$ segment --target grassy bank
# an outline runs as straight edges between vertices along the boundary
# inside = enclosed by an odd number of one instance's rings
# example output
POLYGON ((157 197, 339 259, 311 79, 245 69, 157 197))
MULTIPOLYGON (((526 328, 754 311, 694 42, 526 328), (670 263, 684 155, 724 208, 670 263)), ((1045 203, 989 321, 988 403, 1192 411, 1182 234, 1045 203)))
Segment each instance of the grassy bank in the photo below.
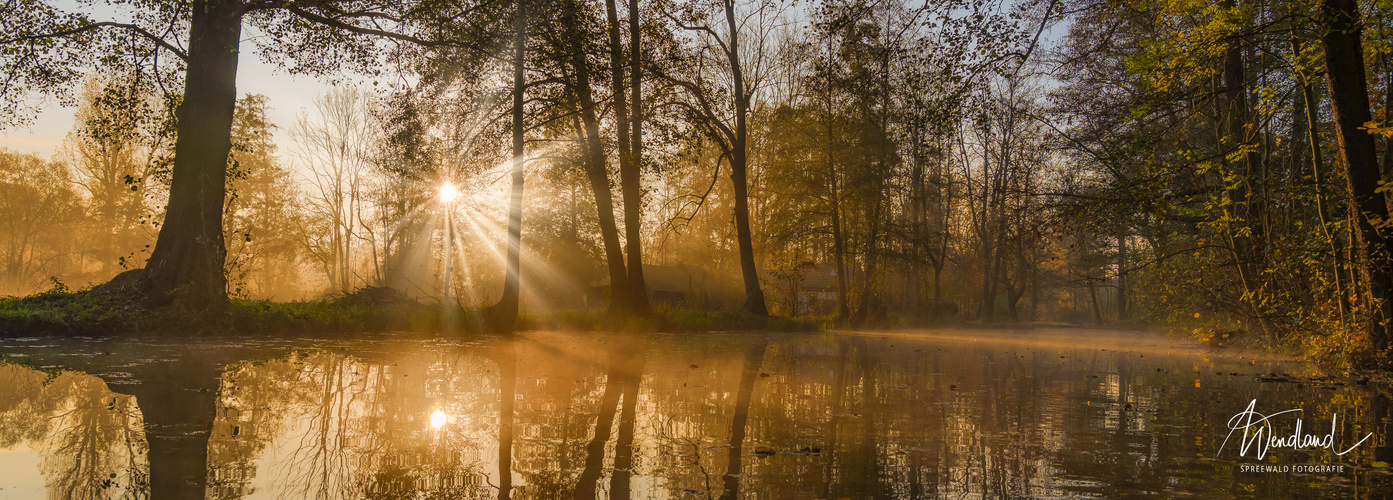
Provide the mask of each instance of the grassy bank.
MULTIPOLYGON (((454 311, 452 325, 447 324, 446 311, 439 306, 424 304, 399 297, 356 294, 321 300, 278 302, 255 300, 231 300, 226 310, 215 313, 196 312, 167 307, 151 310, 129 302, 104 298, 85 291, 73 292, 59 287, 30 297, 0 297, 0 337, 44 335, 93 336, 132 333, 162 333, 181 334, 189 332, 259 335, 338 335, 369 332, 474 333, 485 331, 479 310, 462 308, 454 311)), ((578 331, 680 332, 744 330, 813 331, 830 326, 824 317, 797 318, 759 317, 737 310, 704 310, 659 306, 649 318, 616 317, 601 310, 523 311, 518 322, 518 329, 578 331)))

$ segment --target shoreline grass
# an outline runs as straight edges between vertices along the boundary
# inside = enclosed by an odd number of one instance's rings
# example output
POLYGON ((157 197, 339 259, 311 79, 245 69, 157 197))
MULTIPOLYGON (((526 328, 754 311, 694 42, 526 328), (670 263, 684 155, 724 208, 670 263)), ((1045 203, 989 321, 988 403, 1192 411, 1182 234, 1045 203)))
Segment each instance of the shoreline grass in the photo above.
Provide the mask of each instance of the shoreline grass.
MULTIPOLYGON (((313 334, 331 336, 378 332, 402 332, 448 334, 486 333, 480 309, 460 308, 454 312, 454 325, 447 325, 445 310, 441 306, 400 299, 379 300, 352 294, 333 298, 285 302, 233 299, 224 310, 212 313, 191 311, 172 306, 152 310, 128 301, 112 300, 84 291, 75 292, 58 288, 25 297, 0 297, 0 338, 46 335, 67 336, 114 336, 134 334, 184 334, 195 332, 210 334, 259 335, 313 334)), ((833 326, 828 317, 759 317, 740 310, 704 310, 658 305, 649 317, 625 317, 594 309, 541 311, 523 310, 519 316, 516 330, 601 331, 626 332, 778 331, 819 331, 833 326)))
MULTIPOLYGON (((441 337, 490 333, 480 309, 458 308, 454 326, 447 325, 442 307, 413 301, 351 294, 332 298, 285 302, 233 299, 224 310, 214 313, 189 311, 174 306, 151 310, 133 302, 102 297, 85 290, 73 292, 60 285, 48 291, 24 297, 0 297, 0 339, 39 336, 85 337, 227 335, 260 337, 318 336, 327 339, 375 333, 408 333, 441 337)), ((658 332, 679 333, 742 331, 817 332, 848 327, 831 316, 761 317, 733 309, 696 309, 657 304, 649 317, 621 317, 599 309, 521 310, 515 330, 632 333, 658 332)), ((1134 322, 1096 325, 1104 329, 1159 331, 1215 348, 1258 349, 1340 369, 1366 369, 1379 364, 1363 359, 1330 355, 1332 349, 1309 346, 1310 338, 1292 339, 1274 346, 1250 336, 1220 339, 1202 339, 1171 329, 1134 322)), ((927 321, 922 318, 893 317, 855 327, 859 330, 941 329, 946 328, 993 330, 1050 328, 1091 328, 1087 325, 1040 322, 1009 322, 987 323, 963 320, 927 321)))

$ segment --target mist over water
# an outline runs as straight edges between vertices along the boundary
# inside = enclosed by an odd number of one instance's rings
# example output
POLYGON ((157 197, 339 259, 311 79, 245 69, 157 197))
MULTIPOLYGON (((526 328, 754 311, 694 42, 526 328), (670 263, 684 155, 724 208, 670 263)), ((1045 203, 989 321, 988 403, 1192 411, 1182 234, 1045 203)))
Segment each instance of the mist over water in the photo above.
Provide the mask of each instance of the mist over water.
MULTIPOLYGON (((532 333, 467 341, 420 340, 393 336, 343 341, 275 340, 223 339, 191 342, 22 339, 5 345, 0 381, 0 498, 117 498, 130 496, 236 498, 457 498, 494 497, 713 498, 727 496, 768 498, 1101 497, 1375 497, 1391 485, 1386 466, 1388 394, 1340 377, 1328 378, 1315 367, 1266 355, 1230 351, 1222 354, 1141 333, 1064 329, 1024 331, 945 330, 924 332, 637 334, 532 333), (1300 407, 1305 433, 1325 435, 1335 414, 1340 451, 1372 432, 1375 437, 1342 457, 1324 449, 1270 449, 1266 458, 1239 457, 1234 441, 1224 446, 1228 421, 1255 399, 1263 414, 1300 407), (1344 465, 1338 473, 1245 473, 1241 465, 1344 465)), ((1294 419, 1277 418, 1273 430, 1290 435, 1294 419)))

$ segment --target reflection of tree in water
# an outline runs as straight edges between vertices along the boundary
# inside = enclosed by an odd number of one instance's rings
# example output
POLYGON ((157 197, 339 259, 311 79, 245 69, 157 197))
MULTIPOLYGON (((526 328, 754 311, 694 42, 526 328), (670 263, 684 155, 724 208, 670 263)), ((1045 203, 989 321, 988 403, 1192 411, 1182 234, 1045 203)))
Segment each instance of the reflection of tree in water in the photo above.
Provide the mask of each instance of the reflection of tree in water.
POLYGON ((148 467, 142 419, 132 397, 112 393, 103 381, 91 375, 64 372, 55 376, 15 365, 0 364, 0 449, 13 448, 22 444, 36 451, 41 458, 40 467, 50 499, 145 498, 148 490, 148 467))
POLYGON ((491 433, 492 423, 469 418, 494 401, 482 401, 479 392, 487 390, 496 376, 484 371, 489 365, 473 359, 444 359, 431 365, 417 362, 370 362, 342 355, 321 352, 232 368, 224 378, 219 416, 210 443, 210 465, 218 480, 214 497, 236 498, 251 492, 257 475, 270 475, 262 482, 282 498, 390 498, 421 495, 456 498, 486 495, 488 490, 480 458, 480 445, 491 433), (430 427, 429 415, 438 408, 453 417, 439 430, 430 427))
POLYGON ((251 482, 257 472, 254 462, 271 440, 282 432, 288 407, 309 404, 310 399, 295 391, 295 385, 289 382, 296 379, 303 363, 285 362, 245 363, 228 367, 223 376, 218 402, 219 409, 209 441, 208 451, 209 469, 208 493, 211 498, 239 498, 251 490, 251 482))
POLYGON ((225 376, 219 420, 210 449, 215 471, 238 471, 226 497, 240 496, 256 485, 286 498, 345 497, 361 498, 503 496, 515 498, 807 497, 1027 497, 1115 496, 1131 491, 1229 496, 1246 487, 1278 495, 1283 488, 1310 493, 1324 489, 1303 479, 1271 480, 1256 486, 1233 480, 1232 461, 1210 460, 1220 433, 1194 438, 1238 410, 1213 404, 1227 395, 1260 391, 1265 405, 1345 412, 1341 419, 1365 427, 1384 425, 1387 410, 1356 391, 1318 392, 1329 407, 1311 402, 1311 389, 1255 384, 1251 378, 1225 376, 1196 387, 1190 358, 1155 359, 1122 352, 1047 348, 923 344, 896 348, 893 340, 832 336, 778 338, 713 334, 654 341, 535 332, 491 345, 414 349, 365 360, 321 352, 235 368, 225 376), (427 416, 440 407, 452 418, 442 434, 431 432, 427 416))
MULTIPOLYGON (((514 429, 513 468, 524 478, 523 485, 514 484, 513 494, 520 498, 553 497, 572 492, 582 475, 588 457, 587 446, 592 440, 607 385, 607 369, 603 362, 604 350, 591 346, 577 346, 567 339, 537 336, 516 343, 516 396, 514 429)), ((587 482, 599 480, 587 477, 587 482)))

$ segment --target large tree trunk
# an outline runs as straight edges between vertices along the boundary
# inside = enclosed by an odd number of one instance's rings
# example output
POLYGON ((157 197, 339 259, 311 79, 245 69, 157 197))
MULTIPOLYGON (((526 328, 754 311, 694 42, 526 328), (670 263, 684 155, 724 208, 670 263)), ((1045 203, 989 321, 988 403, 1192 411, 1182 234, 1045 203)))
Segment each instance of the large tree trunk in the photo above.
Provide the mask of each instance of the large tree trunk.
POLYGON ((167 212, 154 248, 146 265, 141 288, 151 305, 163 305, 176 301, 200 309, 217 309, 226 305, 225 251, 222 218, 228 158, 231 146, 231 129, 236 99, 236 83, 242 11, 241 3, 228 0, 202 0, 193 2, 184 99, 178 110, 179 126, 167 212))
POLYGON ((639 21, 638 0, 629 0, 630 47, 630 90, 632 94, 630 116, 630 125, 633 138, 630 146, 632 153, 632 182, 624 181, 624 194, 626 206, 626 228, 632 227, 631 242, 628 251, 631 289, 642 291, 635 308, 645 314, 651 310, 647 294, 646 281, 644 277, 641 244, 641 212, 643 200, 640 182, 643 162, 643 143, 642 126, 644 118, 643 114, 641 29, 639 21), (629 206, 633 207, 631 212, 629 206))
POLYGON ((517 0, 515 17, 512 124, 512 182, 509 209, 506 272, 503 290, 499 301, 491 312, 494 327, 501 331, 513 331, 519 310, 520 294, 520 245, 523 195, 525 177, 524 173, 525 133, 524 123, 526 14, 524 0, 517 0))
POLYGON ((610 275, 611 301, 609 308, 611 312, 629 311, 630 294, 623 250, 619 241, 612 196, 595 103, 592 96, 589 64, 586 58, 585 36, 579 30, 579 7, 575 0, 564 2, 567 36, 573 44, 571 65, 574 72, 574 88, 580 107, 579 112, 583 125, 585 156, 585 169, 593 192, 610 275))
POLYGON ((1388 219, 1388 210, 1383 195, 1376 190, 1380 176, 1373 137, 1361 127, 1371 120, 1368 91, 1364 68, 1359 13, 1354 0, 1322 0, 1321 9, 1326 30, 1323 38, 1327 79, 1340 148, 1344 161, 1350 201, 1350 222, 1358 228, 1353 232, 1354 246, 1358 251, 1360 276, 1367 285, 1365 293, 1367 310, 1373 313, 1368 324, 1375 351, 1378 355, 1387 350, 1393 322, 1393 303, 1390 299, 1393 283, 1389 262, 1391 241, 1382 237, 1371 222, 1388 219))
POLYGON ((735 18, 733 1, 725 0, 725 15, 729 32, 728 57, 732 73, 736 115, 734 136, 731 142, 731 177, 734 188, 734 211, 740 260, 746 296, 744 307, 748 312, 760 316, 768 316, 754 257, 749 217, 747 174, 747 118, 751 96, 747 93, 739 57, 739 26, 735 18))
MULTIPOLYGON (((625 78, 619 21, 617 15, 616 0, 606 0, 611 64, 611 78, 620 168, 621 193, 623 197, 628 280, 630 292, 630 311, 639 315, 649 315, 650 307, 642 271, 641 219, 642 199, 639 145, 631 142, 629 112, 624 85, 625 78)), ((635 93, 634 104, 636 109, 642 97, 635 93)), ((632 57, 637 60, 637 43, 632 57)))

